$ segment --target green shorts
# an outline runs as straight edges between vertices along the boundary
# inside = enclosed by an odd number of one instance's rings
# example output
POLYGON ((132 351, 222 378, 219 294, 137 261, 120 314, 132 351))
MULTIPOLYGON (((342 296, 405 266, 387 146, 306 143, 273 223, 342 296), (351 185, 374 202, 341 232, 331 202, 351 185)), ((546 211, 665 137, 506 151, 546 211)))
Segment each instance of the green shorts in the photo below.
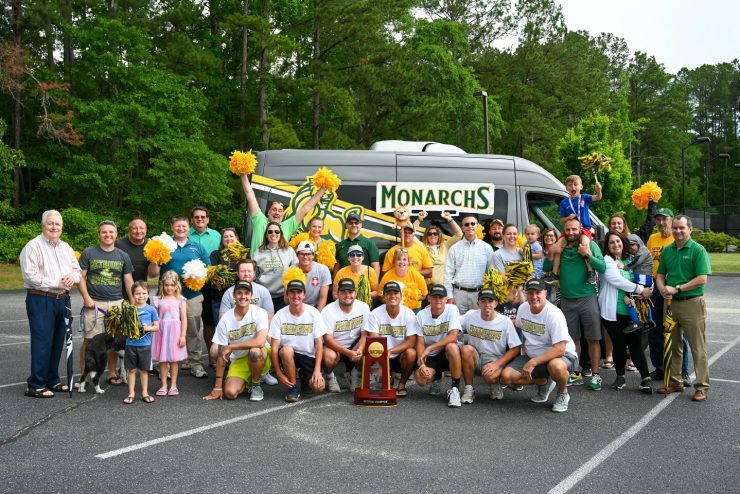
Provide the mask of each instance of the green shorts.
MULTIPOLYGON (((231 361, 227 374, 227 378, 235 377, 244 380, 247 384, 251 384, 251 371, 249 365, 249 357, 247 356, 231 361)), ((266 347, 262 347, 266 352, 265 362, 260 377, 268 373, 272 367, 271 362, 271 357, 270 348, 266 347)))

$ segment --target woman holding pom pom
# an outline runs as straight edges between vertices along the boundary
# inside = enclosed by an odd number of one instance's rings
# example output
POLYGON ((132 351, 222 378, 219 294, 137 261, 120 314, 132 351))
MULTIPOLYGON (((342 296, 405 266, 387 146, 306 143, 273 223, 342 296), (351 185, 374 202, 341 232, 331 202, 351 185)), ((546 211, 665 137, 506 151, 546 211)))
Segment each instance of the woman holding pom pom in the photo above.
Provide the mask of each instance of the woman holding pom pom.
POLYGON ((298 259, 295 252, 288 244, 278 222, 272 221, 267 224, 261 245, 252 255, 252 259, 256 262, 259 272, 257 282, 266 287, 270 292, 275 310, 285 307, 283 277, 284 273, 292 266, 298 264, 298 259))

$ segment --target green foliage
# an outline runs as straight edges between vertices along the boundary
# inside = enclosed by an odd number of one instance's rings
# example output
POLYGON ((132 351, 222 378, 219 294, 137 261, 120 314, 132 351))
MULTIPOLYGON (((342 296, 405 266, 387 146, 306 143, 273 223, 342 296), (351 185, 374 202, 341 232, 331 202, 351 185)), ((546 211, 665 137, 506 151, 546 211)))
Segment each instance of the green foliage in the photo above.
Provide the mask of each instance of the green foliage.
POLYGON ((40 221, 35 223, 25 223, 17 226, 13 226, 3 221, 0 221, 0 263, 10 263, 17 264, 19 261, 19 255, 24 246, 28 241, 41 233, 41 228, 40 221))
POLYGON ((738 239, 724 233, 711 232, 711 231, 704 232, 700 231, 697 235, 695 229, 693 237, 695 241, 704 246, 707 251, 716 253, 725 251, 728 245, 738 245, 738 239))

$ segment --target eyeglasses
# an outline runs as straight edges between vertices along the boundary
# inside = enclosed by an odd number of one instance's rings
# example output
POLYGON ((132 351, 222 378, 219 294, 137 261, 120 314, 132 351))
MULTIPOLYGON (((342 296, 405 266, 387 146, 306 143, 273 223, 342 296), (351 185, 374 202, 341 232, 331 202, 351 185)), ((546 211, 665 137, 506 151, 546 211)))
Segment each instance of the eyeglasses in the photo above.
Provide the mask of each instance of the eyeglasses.
POLYGON ((466 227, 476 226, 478 224, 475 222, 466 222, 468 223, 463 223, 463 226, 466 227))
POLYGON ((280 230, 267 230, 266 234, 279 234, 281 233, 280 230))
POLYGON ((402 253, 408 253, 408 249, 404 248, 399 248, 398 247, 397 252, 402 253))
POLYGON ((299 252, 298 255, 301 256, 313 256, 313 252, 299 252))
POLYGON ((433 231, 427 233, 427 236, 439 236, 439 232, 433 231))
POLYGON ((352 258, 355 257, 363 257, 363 253, 359 252, 352 252, 348 254, 348 257, 352 258))
POLYGON ((195 215, 194 214, 193 219, 205 219, 208 217, 205 215, 195 215))

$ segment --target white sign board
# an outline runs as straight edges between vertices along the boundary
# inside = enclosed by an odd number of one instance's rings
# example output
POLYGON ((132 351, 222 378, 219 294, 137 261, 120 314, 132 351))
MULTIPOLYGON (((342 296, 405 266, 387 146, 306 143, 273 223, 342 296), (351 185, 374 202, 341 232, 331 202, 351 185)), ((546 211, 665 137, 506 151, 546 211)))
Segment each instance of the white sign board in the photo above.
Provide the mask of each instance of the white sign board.
POLYGON ((434 183, 402 182, 378 182, 376 186, 376 211, 380 213, 391 212, 398 206, 405 206, 411 211, 448 211, 454 214, 464 212, 468 213, 493 214, 494 208, 494 184, 452 183, 448 184, 434 183))

